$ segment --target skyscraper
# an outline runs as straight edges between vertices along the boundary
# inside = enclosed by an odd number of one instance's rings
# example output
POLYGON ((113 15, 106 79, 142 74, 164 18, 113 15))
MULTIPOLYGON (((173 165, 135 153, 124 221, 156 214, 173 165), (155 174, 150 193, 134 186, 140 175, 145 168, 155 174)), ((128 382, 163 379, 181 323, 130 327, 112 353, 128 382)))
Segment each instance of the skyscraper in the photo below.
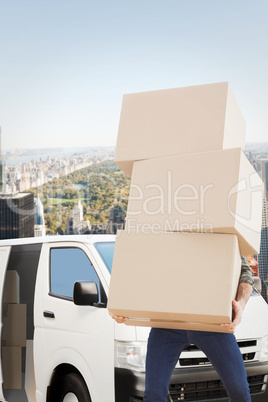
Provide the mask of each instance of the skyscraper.
POLYGON ((41 236, 45 236, 46 234, 46 230, 44 218, 44 212, 43 205, 40 199, 39 195, 35 198, 34 199, 35 210, 34 223, 34 233, 35 237, 41 236))
POLYGON ((0 239, 21 238, 34 236, 34 197, 32 193, 17 193, 15 194, 0 194, 0 239))
POLYGON ((267 301, 267 290, 264 281, 267 282, 268 278, 268 159, 264 159, 259 162, 261 162, 261 170, 260 174, 263 179, 264 183, 264 193, 263 204, 262 223, 261 240, 261 244, 259 258, 259 274, 262 281, 262 294, 267 301))
POLYGON ((5 193, 6 191, 6 174, 5 163, 2 152, 1 137, 1 126, 0 129, 0 193, 5 193))
POLYGON ((116 205, 118 206, 113 206, 110 210, 110 214, 108 228, 108 233, 111 234, 116 234, 117 232, 117 230, 123 230, 125 226, 125 213, 123 209, 120 205, 116 205))
POLYGON ((34 236, 34 197, 32 193, 18 193, 6 194, 6 174, 5 163, 2 152, 1 141, 1 127, 0 130, 0 239, 5 239, 29 237, 34 236))
POLYGON ((72 214, 72 217, 71 217, 67 219, 67 223, 66 234, 77 234, 90 233, 90 225, 89 221, 84 221, 83 218, 83 207, 80 200, 77 200, 74 206, 72 214))

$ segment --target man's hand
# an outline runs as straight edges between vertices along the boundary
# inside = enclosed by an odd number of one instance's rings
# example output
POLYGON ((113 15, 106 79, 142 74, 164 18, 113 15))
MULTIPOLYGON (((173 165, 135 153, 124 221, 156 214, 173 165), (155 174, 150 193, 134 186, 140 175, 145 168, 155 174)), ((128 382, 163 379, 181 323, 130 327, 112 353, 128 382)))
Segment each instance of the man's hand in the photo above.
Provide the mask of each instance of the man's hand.
POLYGON ((109 315, 118 323, 123 323, 127 321, 128 319, 127 317, 123 317, 117 316, 112 313, 109 311, 109 315))
POLYGON ((222 324, 222 326, 226 328, 229 332, 234 332, 237 325, 241 323, 242 319, 243 312, 246 304, 252 292, 252 285, 251 285, 247 283, 240 283, 238 288, 237 299, 232 301, 232 308, 234 313, 234 317, 232 323, 230 324, 222 324))
POLYGON ((222 324, 228 331, 234 333, 236 326, 241 323, 243 311, 244 309, 240 303, 239 301, 233 300, 232 302, 232 306, 234 314, 234 318, 231 324, 222 324))

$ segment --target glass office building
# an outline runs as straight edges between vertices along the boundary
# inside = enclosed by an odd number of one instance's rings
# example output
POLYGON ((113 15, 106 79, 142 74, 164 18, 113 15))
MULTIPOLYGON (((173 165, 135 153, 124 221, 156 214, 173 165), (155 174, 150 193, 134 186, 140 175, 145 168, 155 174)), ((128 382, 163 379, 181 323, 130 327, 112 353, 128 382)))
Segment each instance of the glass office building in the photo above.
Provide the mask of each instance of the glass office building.
POLYGON ((26 237, 30 237, 34 236, 34 215, 35 211, 34 204, 34 197, 32 193, 3 194, 3 192, 0 196, 0 239, 22 238, 26 237))

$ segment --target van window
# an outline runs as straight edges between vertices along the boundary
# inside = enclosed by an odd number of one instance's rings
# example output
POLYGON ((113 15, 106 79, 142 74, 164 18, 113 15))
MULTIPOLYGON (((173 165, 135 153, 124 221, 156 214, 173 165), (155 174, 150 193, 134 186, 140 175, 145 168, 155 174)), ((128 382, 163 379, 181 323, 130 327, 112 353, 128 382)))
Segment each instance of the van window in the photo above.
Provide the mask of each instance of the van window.
POLYGON ((50 250, 50 290, 52 294, 70 299, 73 299, 73 289, 75 281, 81 281, 85 280, 90 281, 94 281, 97 285, 100 294, 100 281, 89 259, 83 250, 76 248, 54 248, 50 250))
POLYGON ((101 257, 109 271, 111 274, 113 258, 115 245, 115 242, 96 242, 98 243, 94 243, 94 245, 101 257))

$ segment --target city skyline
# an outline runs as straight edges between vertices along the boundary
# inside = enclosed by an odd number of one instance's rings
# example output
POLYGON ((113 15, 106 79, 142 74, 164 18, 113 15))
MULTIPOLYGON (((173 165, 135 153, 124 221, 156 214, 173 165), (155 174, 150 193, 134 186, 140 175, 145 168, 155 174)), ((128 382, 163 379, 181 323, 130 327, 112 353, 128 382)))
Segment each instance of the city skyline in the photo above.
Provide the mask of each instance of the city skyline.
POLYGON ((266 112, 268 104, 268 93, 267 64, 268 60, 267 43, 268 26, 266 20, 268 5, 265 0, 249 2, 227 0, 223 2, 187 0, 156 0, 125 2, 121 0, 94 2, 90 0, 59 0, 52 2, 38 2, 31 0, 6 2, 2 0, 0 6, 2 21, 0 29, 1 36, 0 49, 1 53, 0 74, 1 97, 0 102, 0 123, 4 132, 3 149, 18 147, 35 148, 69 146, 115 146, 123 95, 129 93, 229 81, 247 124, 246 142, 265 142, 268 137, 268 117, 266 112))
MULTIPOLYGON (((61 154, 59 153, 64 153, 77 149, 82 152, 91 149, 99 149, 108 148, 115 149, 115 145, 109 145, 105 144, 107 145, 97 146, 93 146, 95 145, 84 147, 71 147, 73 146, 67 147, 38 147, 34 148, 22 147, 13 147, 5 149, 5 148, 2 149, 2 153, 4 156, 8 153, 12 152, 13 154, 16 152, 21 152, 32 151, 32 156, 35 157, 40 156, 42 159, 43 155, 42 153, 37 153, 41 151, 45 153, 52 151, 61 154)), ((268 140, 266 141, 254 141, 246 142, 245 145, 245 150, 249 147, 256 145, 256 146, 260 145, 264 145, 268 147, 268 140)), ((265 150, 262 151, 266 152, 265 150)))
MULTIPOLYGON (((14 163, 6 164, 4 171, 6 175, 6 179, 2 181, 5 183, 5 192, 10 193, 23 192, 32 188, 38 187, 61 176, 66 176, 71 173, 84 168, 93 164, 108 160, 113 158, 113 152, 105 151, 105 147, 104 150, 96 150, 92 151, 86 150, 83 152, 78 153, 62 154, 48 156, 41 158, 39 154, 38 158, 34 158, 33 155, 25 158, 24 162, 22 157, 18 163, 15 158, 14 163)), ((0 162, 0 171, 2 166, 0 162)))

